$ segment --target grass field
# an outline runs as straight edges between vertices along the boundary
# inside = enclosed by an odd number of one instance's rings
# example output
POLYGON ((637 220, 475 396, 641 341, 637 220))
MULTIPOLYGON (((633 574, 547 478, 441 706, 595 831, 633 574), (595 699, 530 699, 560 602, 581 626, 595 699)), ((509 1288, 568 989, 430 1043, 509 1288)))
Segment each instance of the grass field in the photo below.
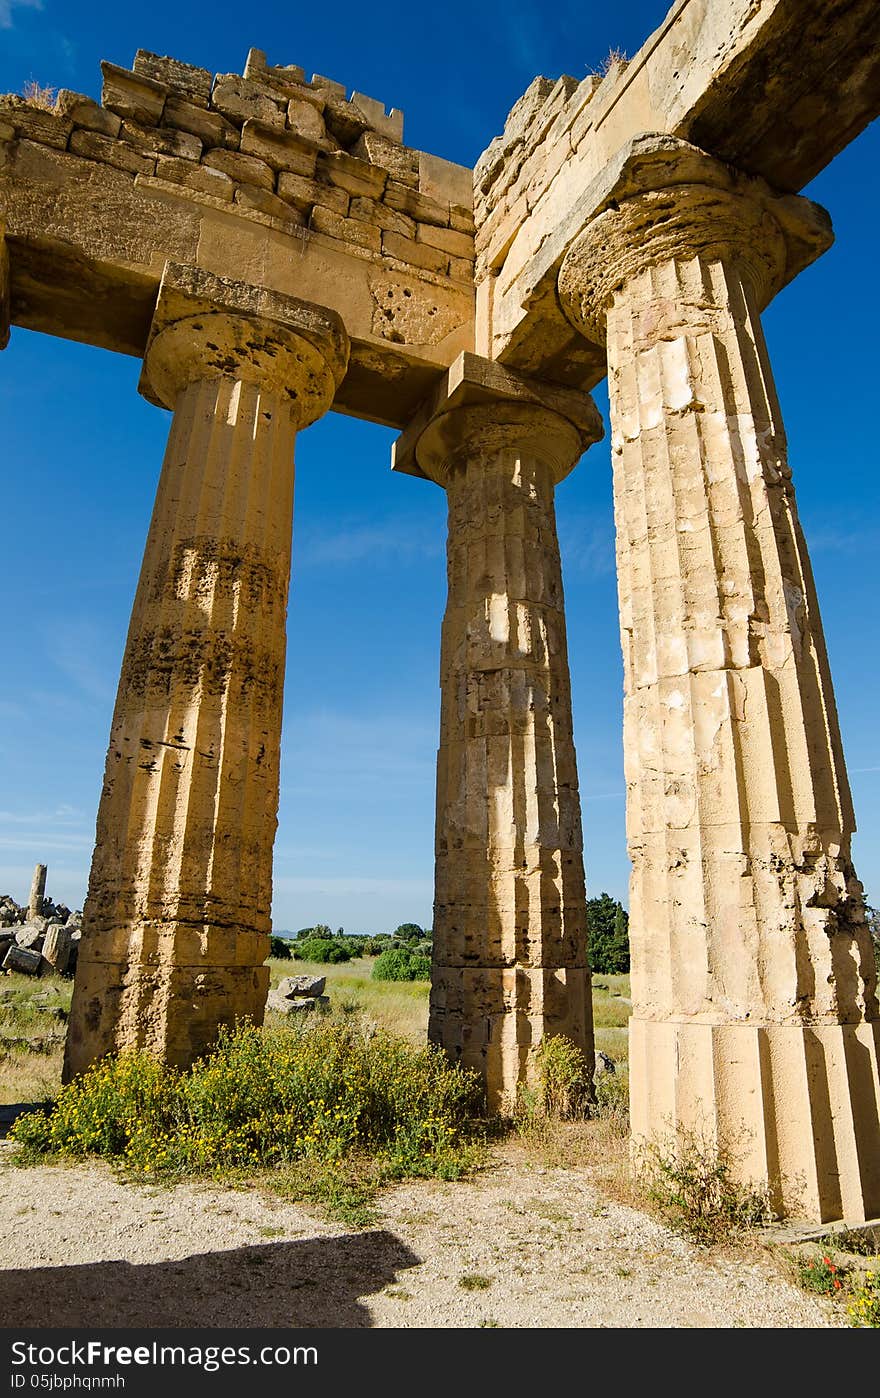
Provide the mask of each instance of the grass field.
MULTIPOLYGON (((73 983, 57 976, 37 979, 19 975, 0 976, 0 1104, 46 1099, 57 1091, 60 1081, 64 1036, 73 983)), ((286 975, 306 974, 325 975, 332 1010, 344 1013, 359 1012, 382 1027, 417 1044, 425 1041, 427 1031, 429 982, 380 982, 371 979, 374 958, 364 958, 330 966, 272 959, 269 963, 272 986, 286 975)), ((627 1064, 627 1024, 630 1012, 628 976, 596 975, 593 998, 596 1045, 620 1065, 627 1064)))

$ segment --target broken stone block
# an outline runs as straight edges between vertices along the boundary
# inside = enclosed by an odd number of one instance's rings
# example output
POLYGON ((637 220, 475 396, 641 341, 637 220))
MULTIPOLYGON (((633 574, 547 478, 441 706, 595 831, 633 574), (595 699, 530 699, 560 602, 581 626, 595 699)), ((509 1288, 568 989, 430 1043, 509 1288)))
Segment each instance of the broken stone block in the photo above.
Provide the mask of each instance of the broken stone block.
POLYGON ((210 71, 168 57, 157 55, 145 50, 137 50, 132 70, 140 76, 157 81, 180 93, 193 103, 207 107, 210 100, 213 76, 210 71))
POLYGON ((290 999, 280 994, 276 991, 270 991, 266 1003, 266 1009, 285 1015, 312 1011, 316 1002, 311 998, 290 999))
POLYGON ((106 110, 88 96, 70 90, 62 89, 57 94, 55 104, 55 112, 72 120, 75 127, 88 129, 109 137, 117 137, 121 126, 121 118, 115 114, 106 110))
POLYGON ((285 128, 286 104, 274 98, 262 87, 237 75, 217 75, 211 98, 213 107, 230 120, 239 124, 252 119, 257 119, 273 127, 285 128))
POLYGON ((276 993, 286 998, 301 997, 318 997, 323 994, 326 983, 326 977, 305 975, 289 976, 282 979, 276 989, 276 993))
POLYGON ((12 945, 8 949, 2 963, 2 969, 30 975, 39 975, 42 958, 40 950, 31 950, 18 945, 12 945))
POLYGON ((44 962, 43 970, 62 975, 68 970, 72 941, 72 933, 70 929, 59 924, 51 924, 47 931, 43 942, 42 951, 44 962))
POLYGON ((239 152, 221 149, 207 151, 204 157, 204 165, 222 172, 237 182, 259 187, 270 192, 274 189, 275 176, 273 171, 267 163, 257 157, 239 152))
POLYGON ((90 130, 77 130, 71 135, 69 148, 71 152, 86 159, 98 161, 131 174, 152 174, 155 167, 155 159, 136 150, 126 142, 119 141, 90 130))
POLYGON ((15 933, 15 941, 18 946, 29 949, 42 946, 44 936, 48 923, 42 919, 36 919, 23 925, 21 929, 15 933))
POLYGON ((163 126, 172 127, 191 134, 199 139, 206 148, 237 148, 240 140, 240 130, 218 112, 206 110, 182 98, 172 95, 167 98, 162 118, 163 126))
POLYGON ((101 65, 103 78, 102 97, 102 106, 121 117, 143 125, 157 125, 161 117, 169 89, 166 85, 104 61, 101 65))

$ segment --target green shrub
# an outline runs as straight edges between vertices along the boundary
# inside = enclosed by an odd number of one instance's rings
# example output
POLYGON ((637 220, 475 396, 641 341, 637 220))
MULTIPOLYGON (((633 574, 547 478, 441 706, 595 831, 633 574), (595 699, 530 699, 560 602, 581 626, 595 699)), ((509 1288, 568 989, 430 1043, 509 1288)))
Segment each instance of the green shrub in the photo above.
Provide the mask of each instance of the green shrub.
POLYGON ((390 934, 378 934, 365 940, 363 950, 363 954, 371 956, 378 956, 391 945, 390 934))
POLYGON ((372 979, 388 981, 412 981, 429 979, 431 974, 431 963, 429 958, 422 954, 410 950, 405 946, 388 948, 379 955, 372 969, 372 979))
POLYGON ((345 941, 338 939, 311 938, 296 942, 294 949, 294 958, 323 964, 335 964, 347 962, 352 958, 352 951, 345 941))
POLYGON ((276 935, 270 935, 270 956, 276 959, 287 960, 291 959, 291 948, 288 940, 276 935))
POLYGON ((198 1172, 216 1175, 304 1161, 331 1163, 364 1151, 380 1160, 385 1177, 460 1174, 479 1129, 483 1090, 476 1074, 453 1065, 434 1046, 418 1049, 386 1033, 366 1034, 357 1023, 318 1020, 307 1027, 261 1030, 246 1022, 222 1032, 215 1051, 184 1073, 142 1052, 104 1060, 62 1088, 51 1114, 30 1113, 18 1118, 10 1133, 30 1158, 44 1154, 106 1156, 148 1177, 198 1172))

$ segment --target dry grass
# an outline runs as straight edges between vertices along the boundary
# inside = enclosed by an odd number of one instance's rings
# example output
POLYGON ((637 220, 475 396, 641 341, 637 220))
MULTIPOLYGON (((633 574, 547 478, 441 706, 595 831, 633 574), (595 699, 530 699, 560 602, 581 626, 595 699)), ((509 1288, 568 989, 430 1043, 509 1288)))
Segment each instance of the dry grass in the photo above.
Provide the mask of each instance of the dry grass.
POLYGON ((55 107, 56 88, 43 85, 32 79, 25 83, 22 92, 23 99, 31 105, 47 111, 53 111, 55 107))
POLYGON ((306 974, 326 977, 326 991, 334 1011, 361 1012, 379 1026, 412 1042, 422 1044, 426 1041, 427 1031, 429 984, 425 981, 413 982, 395 982, 373 981, 371 977, 375 958, 365 957, 346 963, 326 965, 302 961, 269 960, 272 987, 284 976, 306 974))
POLYGON ((59 1086, 63 1051, 63 1039, 72 990, 72 981, 53 976, 38 979, 16 974, 0 978, 0 1103, 41 1100, 53 1095, 59 1086))

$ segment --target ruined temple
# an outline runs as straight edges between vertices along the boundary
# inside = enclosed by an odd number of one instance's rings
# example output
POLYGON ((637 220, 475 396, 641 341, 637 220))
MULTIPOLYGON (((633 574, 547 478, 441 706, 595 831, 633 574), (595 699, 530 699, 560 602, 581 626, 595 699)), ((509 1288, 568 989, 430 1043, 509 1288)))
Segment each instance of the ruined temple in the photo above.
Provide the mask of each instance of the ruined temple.
POLYGON ((67 1076, 120 1047, 146 1046, 185 1066, 238 1014, 261 1019, 266 996, 296 436, 330 409, 397 427, 393 466, 447 491, 449 599, 442 634, 431 1040, 483 1074, 492 1107, 509 1108, 546 1035, 592 1048, 582 841, 554 489, 604 431, 589 390, 608 375, 622 650, 632 953, 631 1097, 634 1140, 699 1137, 734 1150, 740 1177, 768 1185, 778 1208, 819 1220, 880 1215, 880 1096, 876 967, 849 845, 854 821, 821 623, 760 316, 769 301, 832 243, 829 214, 797 193, 880 109, 880 11, 866 0, 678 0, 633 59, 581 80, 535 78, 473 170, 404 145, 402 114, 337 82, 250 52, 242 74, 218 74, 141 50, 130 70, 104 62, 101 102, 63 90, 51 111, 16 97, 0 99, 0 346, 16 324, 139 357, 142 394, 173 416, 131 621, 112 726, 67 1047, 67 1076))

